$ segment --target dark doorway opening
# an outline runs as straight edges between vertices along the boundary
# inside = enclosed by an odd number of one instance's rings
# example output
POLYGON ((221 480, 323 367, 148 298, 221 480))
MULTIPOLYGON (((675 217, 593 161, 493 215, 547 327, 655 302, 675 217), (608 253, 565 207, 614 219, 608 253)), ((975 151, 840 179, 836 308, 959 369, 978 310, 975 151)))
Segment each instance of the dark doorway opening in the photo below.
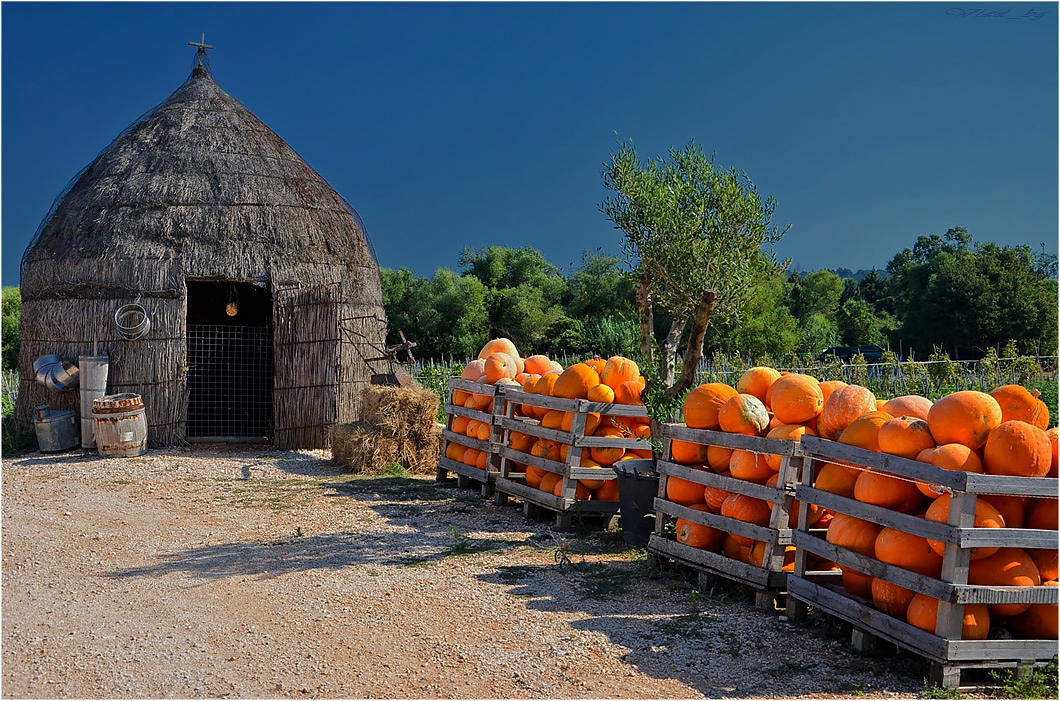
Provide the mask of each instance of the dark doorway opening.
POLYGON ((269 286, 266 282, 189 281, 187 287, 188 393, 187 438, 196 440, 249 441, 269 440, 272 433, 273 344, 272 301, 269 286))

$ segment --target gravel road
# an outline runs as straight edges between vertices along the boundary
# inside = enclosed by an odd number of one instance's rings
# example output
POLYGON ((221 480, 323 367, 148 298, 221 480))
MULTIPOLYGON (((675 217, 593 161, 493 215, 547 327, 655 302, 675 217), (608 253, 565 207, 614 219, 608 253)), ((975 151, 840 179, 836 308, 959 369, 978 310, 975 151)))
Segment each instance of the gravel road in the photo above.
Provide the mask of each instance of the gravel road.
POLYGON ((242 446, 199 446, 151 451, 138 458, 106 459, 82 450, 59 455, 36 453, 2 461, 2 696, 13 698, 304 698, 914 698, 925 688, 926 666, 919 658, 890 650, 866 657, 849 650, 849 635, 827 620, 792 621, 753 608, 751 593, 731 584, 696 593, 696 579, 683 569, 653 571, 643 550, 629 549, 615 532, 553 533, 550 520, 525 517, 519 506, 498 507, 471 491, 425 477, 364 479, 341 473, 325 451, 286 452, 242 446))

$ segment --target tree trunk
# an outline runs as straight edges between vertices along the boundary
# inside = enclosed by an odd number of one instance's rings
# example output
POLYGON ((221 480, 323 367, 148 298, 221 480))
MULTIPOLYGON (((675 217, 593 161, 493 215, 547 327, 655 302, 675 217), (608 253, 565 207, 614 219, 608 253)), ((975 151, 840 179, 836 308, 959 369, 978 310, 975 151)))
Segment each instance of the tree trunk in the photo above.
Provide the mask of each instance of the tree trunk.
POLYGON ((662 348, 661 368, 664 386, 671 387, 675 382, 677 353, 681 337, 687 324, 687 319, 679 319, 675 318, 663 343, 662 348))
POLYGON ((699 363, 702 358, 705 333, 716 307, 716 291, 708 290, 703 295, 696 308, 693 318, 689 341, 685 353, 681 375, 676 384, 668 388, 664 395, 665 400, 670 401, 692 388, 695 382, 696 372, 699 363))
POLYGON ((648 359, 650 363, 654 364, 654 349, 653 336, 654 330, 653 311, 650 298, 648 277, 646 271, 642 271, 641 277, 637 284, 635 298, 640 326, 641 348, 641 353, 643 357, 648 359))

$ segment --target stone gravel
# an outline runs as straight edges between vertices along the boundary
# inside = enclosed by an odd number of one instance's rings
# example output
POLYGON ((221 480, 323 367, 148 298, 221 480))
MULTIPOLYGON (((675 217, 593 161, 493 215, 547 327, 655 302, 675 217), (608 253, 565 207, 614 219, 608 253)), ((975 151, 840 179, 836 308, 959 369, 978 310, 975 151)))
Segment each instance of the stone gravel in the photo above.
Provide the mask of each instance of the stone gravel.
POLYGON ((517 502, 500 508, 474 491, 425 477, 368 479, 342 473, 326 451, 274 451, 261 446, 201 445, 151 451, 137 458, 106 459, 88 451, 4 458, 2 468, 2 696, 17 698, 915 698, 924 689, 927 666, 917 657, 892 650, 861 656, 849 647, 849 632, 816 616, 797 621, 753 607, 753 592, 724 581, 702 592, 693 573, 679 568, 655 569, 644 551, 629 547, 605 524, 575 533, 555 533, 550 518, 525 515, 517 502))

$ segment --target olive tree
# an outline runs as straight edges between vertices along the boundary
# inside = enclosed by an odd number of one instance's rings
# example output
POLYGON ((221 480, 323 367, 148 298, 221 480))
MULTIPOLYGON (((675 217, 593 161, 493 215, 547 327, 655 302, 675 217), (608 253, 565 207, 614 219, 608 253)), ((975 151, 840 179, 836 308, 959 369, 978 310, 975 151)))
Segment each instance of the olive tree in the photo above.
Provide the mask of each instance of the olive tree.
POLYGON ((642 355, 656 366, 665 388, 662 399, 670 402, 694 385, 696 369, 702 357, 705 332, 714 315, 738 321, 756 282, 765 275, 778 274, 788 263, 778 263, 773 252, 762 249, 779 241, 787 230, 780 231, 769 223, 776 206, 773 198, 762 199, 746 174, 738 169, 721 169, 692 141, 683 149, 671 148, 668 155, 642 164, 632 143, 620 144, 603 171, 604 186, 613 193, 599 205, 600 211, 624 233, 623 250, 635 270, 637 286, 635 299, 640 323, 642 355), (653 310, 656 305, 670 314, 673 320, 658 358, 653 351, 653 310), (680 375, 675 377, 677 356, 687 327, 688 332, 680 375))

